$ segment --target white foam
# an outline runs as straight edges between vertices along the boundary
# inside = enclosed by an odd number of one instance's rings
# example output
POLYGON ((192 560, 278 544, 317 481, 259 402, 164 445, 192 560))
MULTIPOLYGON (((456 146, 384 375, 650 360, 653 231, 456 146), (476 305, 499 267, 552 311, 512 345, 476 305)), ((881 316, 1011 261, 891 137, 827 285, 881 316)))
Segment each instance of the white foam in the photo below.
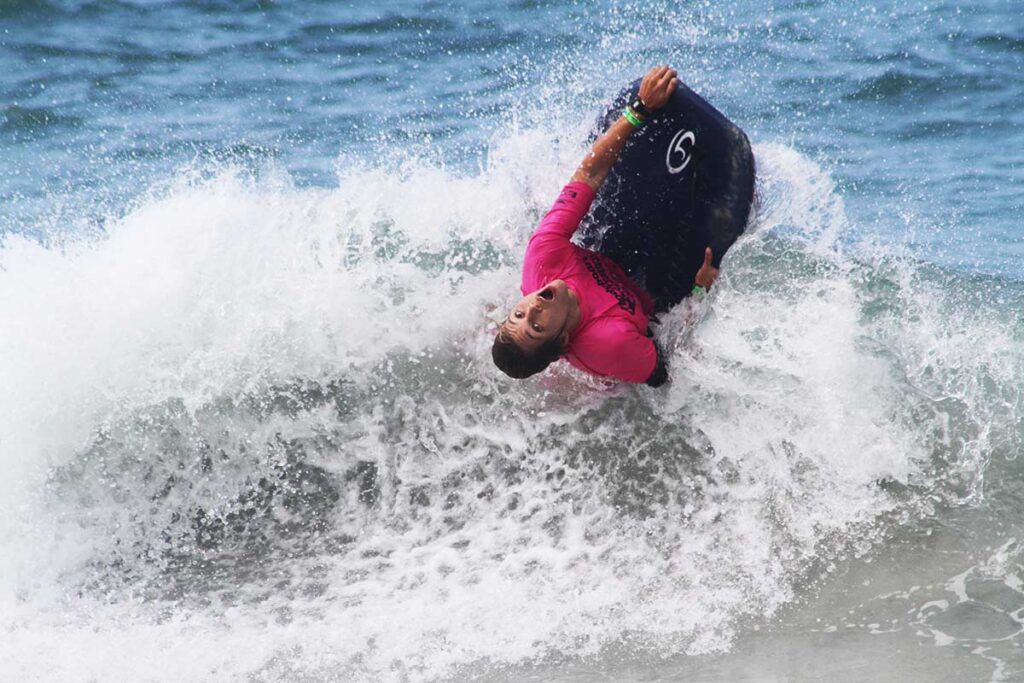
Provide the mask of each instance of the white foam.
MULTIPOLYGON (((879 344, 920 340, 891 321, 865 323, 863 268, 837 249, 846 218, 827 173, 792 150, 775 144, 757 146, 764 206, 752 235, 735 247, 711 301, 685 327, 683 307, 670 317, 663 335, 672 350, 673 384, 667 391, 623 387, 602 392, 565 371, 544 382, 508 383, 490 367, 487 309, 514 299, 518 260, 528 232, 570 172, 585 133, 559 143, 540 130, 513 131, 495 144, 486 172, 467 178, 411 158, 402 170, 345 171, 336 190, 299 189, 279 174, 255 179, 228 169, 206 180, 187 175, 111 223, 104 238, 55 250, 10 237, 0 253, 0 460, 5 469, 0 590, 4 672, 24 678, 223 679, 258 672, 283 679, 304 674, 398 678, 448 675, 465 667, 528 661, 553 652, 586 657, 621 642, 656 655, 726 649, 741 623, 766 617, 793 597, 796 580, 894 503, 875 485, 878 478, 910 479, 933 443, 904 418, 903 385, 879 344), (303 461, 324 471, 341 496, 318 518, 275 497, 262 527, 274 548, 305 541, 313 550, 262 557, 228 540, 210 550, 195 540, 194 511, 226 520, 261 477, 276 482, 288 460, 279 443, 300 444, 303 461), (271 404, 271 387, 298 381, 322 387, 341 380, 338 399, 294 410, 246 408, 252 396, 271 404), (153 598, 179 575, 169 555, 197 562, 230 559, 227 583, 185 583, 185 596, 153 598), (360 502, 356 474, 362 461, 374 464, 380 489, 375 503, 360 502), (226 454, 204 467, 199 451, 226 454), (263 558, 268 574, 241 571, 263 558), (458 251, 474 268, 443 260, 458 251), (764 264, 780 243, 785 259, 764 264)), ((944 323, 937 305, 926 324, 944 323)))

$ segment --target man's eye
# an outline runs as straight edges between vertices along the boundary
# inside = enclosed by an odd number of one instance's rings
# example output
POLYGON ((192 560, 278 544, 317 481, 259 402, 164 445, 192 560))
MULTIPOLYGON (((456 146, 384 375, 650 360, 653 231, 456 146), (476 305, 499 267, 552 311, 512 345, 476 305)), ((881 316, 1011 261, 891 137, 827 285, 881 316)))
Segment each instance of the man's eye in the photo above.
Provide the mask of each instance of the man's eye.
POLYGON ((539 333, 543 331, 543 327, 538 324, 534 324, 533 327, 534 331, 539 333))
POLYGON ((514 312, 514 317, 518 319, 522 319, 524 316, 523 312, 518 310, 514 312))

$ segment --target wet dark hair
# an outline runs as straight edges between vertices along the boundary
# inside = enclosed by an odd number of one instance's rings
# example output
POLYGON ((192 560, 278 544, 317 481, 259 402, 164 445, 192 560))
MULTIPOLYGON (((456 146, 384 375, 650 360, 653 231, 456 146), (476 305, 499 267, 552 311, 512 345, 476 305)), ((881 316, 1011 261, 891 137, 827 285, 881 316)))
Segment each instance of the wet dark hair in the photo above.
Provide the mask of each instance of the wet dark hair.
POLYGON ((559 338, 550 339, 544 342, 532 352, 526 352, 500 330, 495 339, 492 348, 492 358, 496 366, 505 374, 516 379, 524 379, 542 371, 561 356, 564 350, 559 338))

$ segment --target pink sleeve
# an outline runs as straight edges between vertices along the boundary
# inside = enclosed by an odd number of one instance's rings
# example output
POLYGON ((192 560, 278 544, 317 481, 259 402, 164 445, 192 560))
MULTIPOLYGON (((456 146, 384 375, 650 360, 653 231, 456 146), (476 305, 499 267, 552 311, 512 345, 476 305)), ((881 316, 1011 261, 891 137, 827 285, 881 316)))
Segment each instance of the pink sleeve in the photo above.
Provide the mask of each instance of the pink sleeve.
POLYGON ((652 339, 640 333, 630 321, 613 319, 596 323, 586 336, 572 343, 572 351, 586 366, 599 375, 611 376, 624 381, 639 383, 644 383, 650 378, 657 364, 657 350, 652 339))
POLYGON ((594 191, 584 183, 577 181, 565 186, 553 206, 544 217, 529 240, 524 259, 522 288, 524 293, 537 287, 572 256, 576 248, 569 240, 587 211, 594 198, 594 191))
POLYGON ((579 181, 573 181, 564 187, 552 207, 543 218, 531 238, 532 240, 542 235, 550 235, 559 237, 567 240, 572 237, 589 208, 595 196, 595 192, 586 183, 579 181))

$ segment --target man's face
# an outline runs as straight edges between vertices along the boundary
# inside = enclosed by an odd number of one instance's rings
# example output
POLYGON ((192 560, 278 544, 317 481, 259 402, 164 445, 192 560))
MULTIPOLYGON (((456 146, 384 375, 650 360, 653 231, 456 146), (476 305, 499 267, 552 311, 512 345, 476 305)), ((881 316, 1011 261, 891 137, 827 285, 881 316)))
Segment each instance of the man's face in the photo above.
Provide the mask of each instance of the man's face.
POLYGON ((501 327, 504 334, 525 351, 532 351, 545 342, 559 336, 565 329, 571 307, 571 300, 566 283, 561 280, 554 280, 540 289, 525 296, 516 304, 501 327))

